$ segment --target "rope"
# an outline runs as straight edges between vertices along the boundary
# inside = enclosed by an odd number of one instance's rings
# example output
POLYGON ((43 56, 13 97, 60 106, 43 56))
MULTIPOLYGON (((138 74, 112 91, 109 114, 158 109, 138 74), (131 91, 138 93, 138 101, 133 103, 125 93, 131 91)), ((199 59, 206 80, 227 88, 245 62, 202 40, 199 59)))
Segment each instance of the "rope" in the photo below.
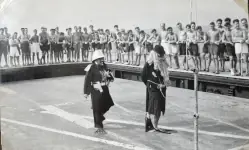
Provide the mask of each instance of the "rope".
MULTIPOLYGON (((166 99, 166 95, 163 94, 162 88, 160 88, 160 91, 163 97, 166 99)), ((157 85, 161 85, 150 80, 146 80, 149 82, 157 85)))

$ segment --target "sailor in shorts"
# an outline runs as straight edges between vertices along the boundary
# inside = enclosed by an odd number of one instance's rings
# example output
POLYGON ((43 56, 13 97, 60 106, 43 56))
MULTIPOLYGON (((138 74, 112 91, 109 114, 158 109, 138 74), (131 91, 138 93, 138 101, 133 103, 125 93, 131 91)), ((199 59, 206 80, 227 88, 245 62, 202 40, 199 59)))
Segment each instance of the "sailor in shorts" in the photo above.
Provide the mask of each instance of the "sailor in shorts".
POLYGON ((32 61, 33 66, 34 65, 35 59, 35 55, 37 56, 37 60, 38 64, 40 61, 40 57, 39 57, 41 53, 39 38, 38 34, 37 36, 37 31, 36 29, 32 32, 34 32, 34 34, 31 38, 30 40, 31 44, 32 61))
POLYGON ((112 36, 109 29, 107 29, 105 30, 106 40, 106 49, 105 47, 106 51, 105 54, 106 52, 106 58, 107 62, 112 63, 112 57, 111 53, 112 49, 112 44, 113 40, 111 36, 112 36))
POLYGON ((88 34, 87 29, 88 28, 83 28, 84 32, 82 35, 83 36, 82 41, 82 59, 83 63, 84 61, 88 61, 89 52, 90 48, 90 34, 88 34))
POLYGON ((172 68, 172 55, 175 61, 176 67, 175 69, 179 69, 180 68, 179 64, 178 53, 177 40, 178 42, 177 35, 173 32, 173 28, 172 27, 168 27, 167 30, 168 34, 167 35, 166 40, 168 44, 168 49, 170 61, 170 65, 172 68))
POLYGON ((18 63, 18 67, 20 65, 19 56, 20 56, 19 41, 17 38, 17 32, 15 32, 12 37, 12 38, 9 39, 10 49, 10 62, 12 66, 17 66, 18 63))
POLYGON ((201 71, 207 71, 206 70, 206 56, 208 53, 208 44, 205 42, 207 38, 206 39, 206 35, 205 32, 202 31, 202 27, 201 26, 197 26, 196 31, 197 29, 197 40, 198 48, 198 52, 200 55, 201 59, 200 60, 200 64, 199 62, 200 66, 199 67, 201 71), (204 63, 204 69, 202 70, 202 62, 201 64, 202 60, 204 63))
POLYGON ((178 47, 179 55, 184 57, 182 63, 181 63, 184 69, 185 71, 187 67, 188 69, 188 65, 186 68, 185 63, 187 66, 186 59, 186 53, 187 49, 186 46, 187 34, 185 30, 183 29, 182 25, 183 24, 179 22, 178 24, 177 22, 177 27, 179 31, 178 32, 178 42, 177 40, 178 47))
MULTIPOLYGON (((210 24, 210 29, 207 33, 208 40, 209 46, 209 53, 213 58, 213 59, 215 66, 215 70, 217 70, 213 73, 218 74, 220 73, 219 66, 218 55, 219 45, 221 40, 220 36, 220 32, 219 30, 215 28, 215 24, 216 23, 212 22, 210 24)), ((211 64, 211 61, 209 65, 208 63, 208 67, 207 69, 209 72, 209 68, 211 64)), ((209 58, 210 60, 212 59, 210 58, 209 58)))
POLYGON ((198 52, 197 38, 195 29, 196 28, 192 27, 196 25, 193 23, 191 23, 190 28, 187 32, 187 43, 189 52, 192 57, 193 65, 194 63, 195 68, 199 69, 198 61, 199 51, 198 52))
POLYGON ((232 38, 232 32, 230 23, 225 23, 224 28, 224 33, 222 37, 222 41, 226 46, 226 50, 228 57, 229 55, 230 67, 230 71, 232 76, 235 76, 236 74, 236 67, 237 61, 236 57, 234 44, 232 38))
POLYGON ((246 66, 246 75, 248 76, 248 46, 247 41, 248 43, 247 36, 245 30, 241 29, 240 26, 238 18, 233 21, 234 26, 234 30, 232 32, 232 37, 233 41, 235 44, 235 51, 237 58, 237 60, 239 64, 239 70, 238 74, 241 75, 243 74, 243 70, 241 68, 241 59, 244 58, 244 62, 246 66))
MULTIPOLYGON (((162 23, 161 26, 161 35, 160 33, 161 41, 161 46, 164 48, 165 52, 166 55, 169 56, 168 45, 167 40, 166 42, 167 32, 166 28, 165 23, 162 23)), ((170 68, 172 67, 171 65, 170 68)))

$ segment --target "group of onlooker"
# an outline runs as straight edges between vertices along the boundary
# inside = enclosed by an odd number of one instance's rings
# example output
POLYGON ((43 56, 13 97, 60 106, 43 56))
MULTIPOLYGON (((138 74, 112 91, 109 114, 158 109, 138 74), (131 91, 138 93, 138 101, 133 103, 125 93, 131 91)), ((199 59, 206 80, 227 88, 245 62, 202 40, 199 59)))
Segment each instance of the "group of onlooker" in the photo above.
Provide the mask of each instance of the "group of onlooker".
POLYGON ((227 57, 231 63, 229 64, 231 75, 239 75, 243 74, 243 69, 242 64, 244 63, 246 75, 249 75, 248 54, 248 26, 247 19, 243 18, 242 20, 226 18, 224 20, 220 19, 210 23, 208 31, 203 31, 202 27, 193 22, 184 26, 180 22, 176 24, 177 31, 173 31, 173 27, 168 27, 162 22, 160 32, 153 28, 150 33, 146 32, 138 27, 135 28, 136 31, 121 29, 116 24, 113 31, 101 29, 95 30, 92 24, 89 29, 85 27, 82 29, 79 25, 73 28, 67 28, 65 33, 59 31, 59 27, 52 29, 48 32, 46 27, 42 27, 40 33, 35 29, 32 36, 29 33, 27 28, 21 28, 21 33, 14 32, 11 36, 6 27, 0 29, 0 63, 3 54, 5 61, 6 67, 20 65, 20 55, 22 59, 22 66, 30 65, 34 65, 36 61, 38 64, 71 62, 83 62, 90 61, 92 52, 96 50, 102 50, 106 57, 106 61, 110 63, 116 63, 139 66, 141 62, 141 56, 145 60, 148 53, 157 45, 163 46, 171 68, 174 60, 175 69, 180 69, 182 65, 184 70, 189 70, 189 59, 196 69, 209 72, 211 63, 213 60, 215 68, 215 73, 225 72, 226 61, 227 57), (183 59, 179 63, 179 58, 183 59))

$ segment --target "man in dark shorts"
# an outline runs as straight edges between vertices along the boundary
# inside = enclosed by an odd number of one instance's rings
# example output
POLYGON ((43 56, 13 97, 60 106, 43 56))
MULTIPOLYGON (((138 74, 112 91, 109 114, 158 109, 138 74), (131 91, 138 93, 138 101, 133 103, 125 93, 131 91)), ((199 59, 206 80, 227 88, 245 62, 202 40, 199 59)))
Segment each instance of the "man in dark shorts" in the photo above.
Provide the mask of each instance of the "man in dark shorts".
POLYGON ((66 30, 67 32, 67 36, 66 34, 65 39, 66 43, 65 41, 66 44, 65 45, 67 52, 67 62, 71 62, 72 53, 73 49, 73 47, 72 43, 73 45, 72 40, 72 28, 67 28, 66 30))
MULTIPOLYGON (((224 72, 225 72, 225 61, 224 54, 226 49, 226 45, 223 43, 221 41, 218 47, 218 56, 220 59, 221 71, 224 72)), ((217 19, 216 24, 217 22, 217 29, 218 29, 220 34, 220 38, 223 37, 224 29, 222 25, 222 19, 217 19)))
POLYGON ((30 36, 25 32, 25 28, 21 28, 21 32, 22 32, 19 38, 20 44, 21 42, 21 46, 22 56, 23 66, 29 65, 29 61, 30 49, 29 40, 30 42, 30 36))
POLYGON ((109 29, 106 29, 105 31, 106 39, 107 43, 106 41, 106 58, 107 62, 111 63, 112 61, 111 52, 112 48, 111 41, 112 43, 111 38, 111 34, 109 29))
POLYGON ((90 34, 88 34, 86 26, 83 30, 84 30, 84 34, 83 32, 82 37, 83 35, 82 40, 82 60, 83 62, 88 61, 89 52, 90 46, 90 37, 91 39, 90 34))
POLYGON ((230 64, 230 71, 232 76, 236 75, 236 67, 237 61, 236 57, 234 44, 232 40, 232 32, 230 23, 226 23, 224 26, 225 30, 224 28, 224 33, 222 37, 222 42, 225 44, 226 48, 227 55, 229 56, 230 64))
POLYGON ((189 52, 192 57, 193 63, 195 67, 195 68, 199 69, 198 63, 198 59, 199 55, 197 41, 197 36, 195 28, 195 23, 193 22, 191 22, 190 29, 187 33, 187 41, 189 49, 189 52))
POLYGON ((73 34, 73 40, 74 54, 75 54, 74 57, 73 62, 75 61, 79 62, 80 56, 80 52, 82 39, 82 35, 79 31, 77 26, 75 26, 75 32, 73 34))
POLYGON ((7 47, 8 51, 7 57, 10 52, 10 48, 9 41, 11 39, 11 35, 8 31, 8 28, 6 27, 4 27, 4 33, 8 40, 8 49, 7 47))
MULTIPOLYGON (((220 73, 219 68, 218 53, 219 55, 218 51, 221 38, 220 37, 220 32, 219 30, 215 28, 215 24, 216 23, 212 22, 210 24, 210 29, 207 33, 208 40, 209 44, 209 51, 210 55, 214 58, 213 59, 215 66, 215 70, 217 70, 213 73, 218 74, 220 73)), ((211 63, 209 64, 208 65, 208 71, 209 69, 211 63)))
POLYGON ((55 53, 57 50, 57 36, 59 35, 56 35, 56 30, 54 29, 50 29, 50 33, 51 32, 49 36, 50 46, 50 64, 52 64, 56 61, 53 60, 57 60, 55 53))
POLYGON ((41 28, 42 30, 43 31, 39 34, 40 48, 42 52, 42 58, 39 60, 41 60, 40 64, 42 64, 42 59, 43 61, 44 65, 46 62, 45 58, 47 55, 47 64, 49 60, 49 56, 48 52, 50 48, 49 34, 47 32, 47 28, 43 27, 41 28))
POLYGON ((1 61, 2 55, 4 55, 5 61, 5 67, 8 67, 8 62, 7 58, 8 50, 8 39, 6 35, 4 34, 4 30, 2 27, 0 30, 0 68, 1 66, 1 61))
POLYGON ((178 32, 177 37, 178 35, 178 43, 177 41, 179 51, 179 55, 184 57, 182 63, 182 64, 185 70, 186 56, 186 45, 187 35, 185 30, 184 32, 184 30, 181 23, 179 23, 181 22, 177 23, 177 27, 179 31, 178 32))

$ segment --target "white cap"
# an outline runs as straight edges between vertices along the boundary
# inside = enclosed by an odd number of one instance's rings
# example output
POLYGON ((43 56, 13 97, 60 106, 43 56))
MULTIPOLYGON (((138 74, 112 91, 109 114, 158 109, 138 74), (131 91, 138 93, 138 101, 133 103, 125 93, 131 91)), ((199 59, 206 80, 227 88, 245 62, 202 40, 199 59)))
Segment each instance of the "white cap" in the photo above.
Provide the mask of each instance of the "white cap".
POLYGON ((93 52, 92 61, 98 60, 96 59, 104 58, 104 53, 103 55, 102 50, 96 50, 93 52))

